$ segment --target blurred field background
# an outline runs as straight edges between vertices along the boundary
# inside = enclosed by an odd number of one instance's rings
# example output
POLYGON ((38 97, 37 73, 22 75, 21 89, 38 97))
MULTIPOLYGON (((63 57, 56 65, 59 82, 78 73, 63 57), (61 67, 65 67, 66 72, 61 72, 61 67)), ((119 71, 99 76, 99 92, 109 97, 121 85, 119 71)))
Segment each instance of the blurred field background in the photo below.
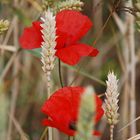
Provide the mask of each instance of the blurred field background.
MULTIPOLYGON (((115 130, 115 140, 124 140, 139 133, 140 131, 140 107, 139 109, 140 101, 140 46, 139 48, 140 40, 140 33, 138 32, 138 28, 135 17, 131 14, 131 10, 126 11, 121 8, 126 5, 131 6, 131 0, 123 0, 117 5, 118 1, 108 0, 84 0, 83 13, 89 16, 94 25, 91 31, 86 36, 83 41, 93 45, 101 51, 96 58, 83 58, 78 65, 74 67, 71 67, 64 64, 62 66, 62 76, 64 85, 67 86, 71 84, 75 86, 79 85, 83 86, 92 85, 95 89, 97 94, 104 94, 106 88, 105 80, 107 79, 107 73, 113 70, 119 79, 120 105, 120 121, 115 130), (116 11, 111 10, 116 6, 118 7, 116 11), (122 127, 126 126, 126 128, 122 127)), ((47 96, 46 89, 46 85, 43 72, 41 68, 41 64, 39 59, 29 52, 21 49, 18 40, 25 26, 30 26, 32 21, 38 20, 41 14, 42 1, 36 0, 0 0, 0 19, 9 20, 10 24, 9 29, 2 35, 0 35, 0 140, 38 140, 44 128, 41 124, 41 120, 44 115, 39 111, 47 96)), ((98 127, 102 133, 102 137, 96 138, 104 140, 109 139, 109 127, 106 123, 104 117, 98 127)), ((60 85, 58 73, 57 60, 53 75, 53 87, 52 92, 61 87, 60 85)), ((68 138, 54 129, 55 133, 54 138, 56 140, 63 140, 68 138)), ((104 95, 102 97, 104 100, 104 95)))

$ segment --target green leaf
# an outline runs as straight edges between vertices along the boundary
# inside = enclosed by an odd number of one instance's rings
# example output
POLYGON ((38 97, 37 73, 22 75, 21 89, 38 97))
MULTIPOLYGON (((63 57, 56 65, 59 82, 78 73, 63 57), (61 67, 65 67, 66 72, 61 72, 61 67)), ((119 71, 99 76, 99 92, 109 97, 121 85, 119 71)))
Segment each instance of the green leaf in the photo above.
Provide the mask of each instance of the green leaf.
POLYGON ((66 67, 71 70, 78 73, 79 74, 92 80, 95 81, 100 84, 104 86, 106 86, 106 83, 103 81, 94 76, 93 76, 85 71, 80 70, 80 71, 75 67, 67 65, 67 64, 62 63, 62 66, 66 67))

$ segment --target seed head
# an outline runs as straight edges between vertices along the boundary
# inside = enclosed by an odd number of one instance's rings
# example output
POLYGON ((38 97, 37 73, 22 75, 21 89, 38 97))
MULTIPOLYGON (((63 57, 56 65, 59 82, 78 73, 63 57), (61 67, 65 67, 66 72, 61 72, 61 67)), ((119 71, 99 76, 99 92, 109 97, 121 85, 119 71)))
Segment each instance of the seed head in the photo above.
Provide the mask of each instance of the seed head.
POLYGON ((118 123, 118 119, 119 115, 118 110, 119 109, 118 102, 119 101, 118 96, 119 96, 118 89, 118 81, 116 77, 113 72, 110 72, 108 75, 108 80, 106 81, 107 87, 106 94, 105 92, 106 97, 105 102, 105 114, 109 124, 112 125, 114 125, 118 123))
POLYGON ((55 51, 56 41, 56 23, 55 16, 53 16, 53 14, 50 9, 47 9, 49 10, 44 13, 44 17, 41 18, 41 19, 43 23, 41 25, 42 29, 41 31, 43 35, 42 36, 44 41, 43 41, 41 46, 42 48, 41 57, 41 61, 43 65, 42 68, 45 73, 46 73, 47 79, 47 84, 49 89, 50 89, 50 85, 51 77, 50 79, 51 73, 52 69, 53 70, 55 63, 54 64, 55 59, 55 55, 56 49, 55 51))
POLYGON ((4 33, 8 28, 9 26, 9 21, 7 20, 0 20, 0 34, 4 33))

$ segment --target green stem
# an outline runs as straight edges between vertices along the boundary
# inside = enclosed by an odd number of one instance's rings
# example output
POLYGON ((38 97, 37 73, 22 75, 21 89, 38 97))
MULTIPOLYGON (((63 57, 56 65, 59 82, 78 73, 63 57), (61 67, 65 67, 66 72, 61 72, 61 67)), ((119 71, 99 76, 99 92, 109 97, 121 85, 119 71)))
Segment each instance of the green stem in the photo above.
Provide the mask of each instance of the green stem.
POLYGON ((58 64, 59 74, 59 78, 62 89, 64 86, 62 81, 61 68, 61 62, 59 58, 58 64))
POLYGON ((75 81, 76 81, 79 76, 80 71, 82 68, 84 64, 82 63, 79 67, 77 71, 75 72, 77 73, 73 80, 72 81, 69 85, 70 86, 72 86, 75 81))

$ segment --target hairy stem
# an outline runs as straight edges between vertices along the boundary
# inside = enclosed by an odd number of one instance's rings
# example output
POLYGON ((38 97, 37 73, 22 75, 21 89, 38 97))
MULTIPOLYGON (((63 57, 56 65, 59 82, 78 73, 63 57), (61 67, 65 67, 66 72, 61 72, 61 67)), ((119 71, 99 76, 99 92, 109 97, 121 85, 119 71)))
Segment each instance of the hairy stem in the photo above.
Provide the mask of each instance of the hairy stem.
POLYGON ((113 140, 113 135, 114 125, 111 125, 110 128, 110 140, 113 140))

